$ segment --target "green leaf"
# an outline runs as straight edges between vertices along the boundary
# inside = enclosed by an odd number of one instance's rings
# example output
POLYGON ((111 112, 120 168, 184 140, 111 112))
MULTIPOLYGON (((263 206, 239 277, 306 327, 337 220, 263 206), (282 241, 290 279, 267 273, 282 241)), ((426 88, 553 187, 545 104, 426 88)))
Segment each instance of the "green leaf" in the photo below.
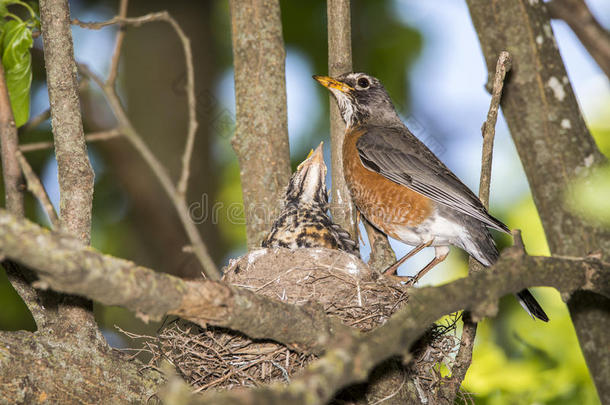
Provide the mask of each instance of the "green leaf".
POLYGON ((13 20, 8 22, 3 26, 2 41, 2 61, 5 72, 5 78, 8 90, 16 126, 19 127, 27 122, 29 115, 30 89, 32 80, 31 59, 31 55, 30 50, 32 46, 33 42, 32 34, 26 23, 13 20))

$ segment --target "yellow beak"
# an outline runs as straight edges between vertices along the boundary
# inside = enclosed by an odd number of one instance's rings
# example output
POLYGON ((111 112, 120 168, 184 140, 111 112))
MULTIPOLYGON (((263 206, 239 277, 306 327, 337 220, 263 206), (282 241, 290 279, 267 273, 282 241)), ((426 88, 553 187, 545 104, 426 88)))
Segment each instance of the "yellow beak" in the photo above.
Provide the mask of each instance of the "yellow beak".
POLYGON ((310 152, 306 160, 301 163, 296 170, 300 170, 303 165, 308 164, 314 164, 312 163, 320 164, 324 164, 323 151, 323 143, 322 141, 318 147, 317 147, 315 151, 314 150, 310 151, 310 152))
POLYGON ((314 75, 313 78, 328 89, 336 89, 344 93, 347 93, 355 89, 337 80, 327 76, 322 76, 314 75))

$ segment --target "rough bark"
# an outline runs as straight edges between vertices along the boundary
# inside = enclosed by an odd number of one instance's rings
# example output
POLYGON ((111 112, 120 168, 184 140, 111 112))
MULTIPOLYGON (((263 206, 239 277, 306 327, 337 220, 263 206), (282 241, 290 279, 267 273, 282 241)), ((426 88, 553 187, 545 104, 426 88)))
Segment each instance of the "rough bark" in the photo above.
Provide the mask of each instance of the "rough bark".
MULTIPOLYGON (((330 126, 332 181, 332 198, 331 213, 334 221, 348 231, 355 241, 358 237, 358 230, 356 220, 356 211, 351 199, 350 194, 344 179, 342 159, 342 149, 345 126, 335 101, 331 94, 329 98, 330 106, 330 126)), ((350 0, 327 0, 328 55, 328 70, 331 77, 344 73, 352 71, 351 26, 350 0)))
MULTIPOLYGON (((40 11, 47 81, 51 114, 60 193, 60 221, 62 230, 76 236, 86 244, 90 243, 90 238, 94 176, 93 170, 89 161, 81 118, 80 105, 71 31, 69 7, 67 0, 40 0, 40 11)), ((59 302, 58 313, 65 323, 63 327, 69 324, 78 334, 83 336, 95 331, 99 339, 103 339, 95 322, 92 311, 92 303, 79 297, 61 296, 56 298, 59 302)))
MULTIPOLYGON (((269 338, 283 343, 296 350, 320 353, 331 338, 344 334, 350 334, 354 331, 328 318, 320 307, 313 305, 299 307, 271 300, 247 290, 212 281, 188 281, 139 266, 129 261, 102 254, 83 244, 72 236, 48 231, 29 221, 18 219, 0 209, 0 254, 37 269, 39 278, 38 286, 66 293, 77 294, 91 298, 105 305, 117 305, 125 307, 143 319, 160 320, 165 314, 174 314, 201 325, 211 324, 239 330, 253 338, 269 338)), ((321 261, 320 256, 315 259, 306 251, 290 256, 290 263, 312 263, 321 261)), ((336 264, 345 259, 363 264, 356 258, 344 252, 329 251, 336 264)))
MULTIPOLYGON (((345 129, 345 125, 333 96, 329 94, 330 110, 331 164, 332 170, 332 195, 331 214, 334 222, 339 224, 350 233, 351 237, 355 240, 359 239, 357 212, 352 200, 344 178, 342 156, 342 148, 345 129)), ((351 22, 350 0, 327 0, 328 55, 328 70, 331 77, 352 71, 351 22)), ((369 264, 374 270, 383 270, 396 261, 395 255, 389 244, 387 236, 365 221, 365 227, 371 248, 369 264)))
POLYGON ((155 396, 164 380, 160 373, 151 369, 145 369, 141 363, 129 360, 127 356, 106 346, 101 348, 95 344, 94 337, 80 345, 68 344, 64 338, 50 334, 32 333, 23 331, 9 332, 0 332, 0 403, 21 404, 53 403, 58 404, 79 404, 159 403, 155 396))
MULTIPOLYGON (((2 63, 0 63, 0 142, 3 180, 5 199, 5 205, 8 211, 18 217, 24 217, 23 180, 17 158, 18 146, 18 136, 12 111, 2 63)), ((32 272, 8 260, 4 261, 0 260, 0 263, 5 270, 9 281, 31 312, 37 326, 43 325, 46 319, 46 315, 38 300, 38 294, 31 286, 31 282, 35 278, 32 272)))
POLYGON ((4 69, 0 62, 0 140, 2 163, 2 170, 4 186, 5 202, 6 209, 18 216, 24 216, 23 189, 23 180, 18 162, 16 158, 16 154, 18 150, 18 136, 11 108, 8 91, 4 76, 4 69))
MULTIPOLYGON (((212 281, 188 282, 140 267, 130 262, 101 254, 72 237, 45 230, 27 220, 20 220, 0 209, 0 254, 36 269, 41 281, 38 285, 69 293, 80 293, 108 305, 121 305, 145 318, 157 318, 165 313, 178 315, 198 323, 229 327, 256 338, 266 337, 286 344, 296 350, 327 354, 307 369, 302 376, 286 387, 269 387, 249 393, 232 393, 206 399, 214 403, 224 403, 226 397, 233 399, 246 395, 250 403, 281 403, 286 400, 302 403, 323 403, 342 387, 365 380, 374 366, 393 356, 408 356, 408 349, 430 324, 443 315, 466 308, 479 317, 495 314, 498 297, 528 287, 542 285, 554 287, 567 296, 578 290, 593 291, 606 297, 610 295, 610 265, 593 258, 541 257, 526 256, 518 247, 509 248, 499 262, 487 271, 442 286, 413 289, 408 306, 398 311, 384 326, 363 335, 326 316, 321 309, 311 305, 297 306, 274 301, 243 289, 212 281)), ((317 252, 308 259, 301 257, 299 263, 320 261, 318 249, 313 249, 317 252)), ((348 254, 328 250, 328 255, 339 257, 348 254)), ((304 249, 296 254, 308 255, 309 251, 304 249)))
MULTIPOLYGON (((582 181, 591 168, 606 161, 605 157, 600 153, 584 122, 558 50, 545 6, 541 1, 515 0, 467 0, 472 18, 479 37, 489 72, 493 72, 495 58, 499 51, 506 49, 513 55, 513 70, 506 85, 502 104, 503 112, 524 167, 552 254, 577 256, 601 251, 606 257, 610 251, 610 230, 587 223, 568 210, 563 203, 573 181, 582 181)), ((610 402, 610 387, 607 383, 610 379, 610 347, 607 343, 607 332, 610 328, 610 300, 589 293, 578 293, 569 300, 568 305, 581 347, 602 402, 610 402)))
POLYGON ((91 215, 94 173, 88 158, 81 117, 76 64, 74 58, 68 2, 64 0, 41 0, 40 7, 46 68, 56 157, 57 161, 60 192, 60 216, 63 229, 79 238, 88 244, 90 240, 91 215))
POLYGON ((285 54, 279 0, 251 0, 245 1, 231 0, 230 5, 231 12, 236 104, 236 129, 232 144, 239 160, 248 249, 258 247, 267 233, 276 214, 279 210, 280 198, 290 178, 290 167, 286 101, 285 70, 285 54))
MULTIPOLYGON (((200 397, 180 396, 181 403, 196 404, 294 404, 314 404, 327 403, 339 387, 365 380, 375 365, 392 356, 401 356, 407 361, 409 357, 408 349, 431 323, 438 319, 441 313, 448 314, 462 308, 468 308, 478 316, 494 313, 498 309, 496 297, 533 285, 552 284, 566 294, 573 292, 571 288, 563 289, 572 284, 569 280, 574 274, 569 265, 562 269, 559 263, 566 259, 527 256, 518 248, 513 248, 490 270, 438 287, 427 287, 416 289, 410 297, 409 305, 397 312, 386 324, 371 332, 331 345, 323 357, 309 366, 301 375, 286 386, 271 386, 249 391, 212 392, 200 397), (517 266, 514 260, 520 261, 517 266)), ((601 286, 608 281, 607 268, 595 272, 599 277, 593 282, 601 286)), ((610 286, 601 287, 607 297, 610 286)))
POLYGON ((610 33, 602 27, 592 14, 586 4, 584 0, 551 0, 547 5, 551 18, 560 19, 566 22, 577 36, 583 45, 594 59, 609 79, 610 77, 610 33))

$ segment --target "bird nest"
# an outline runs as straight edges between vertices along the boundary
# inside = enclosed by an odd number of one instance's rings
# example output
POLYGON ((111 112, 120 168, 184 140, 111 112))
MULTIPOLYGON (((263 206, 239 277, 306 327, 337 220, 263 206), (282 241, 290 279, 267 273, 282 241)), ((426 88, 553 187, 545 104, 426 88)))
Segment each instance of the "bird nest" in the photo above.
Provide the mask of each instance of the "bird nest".
MULTIPOLYGON (((231 262, 225 270, 224 280, 235 285, 274 299, 297 305, 312 302, 320 303, 328 315, 339 318, 343 323, 366 332, 386 322, 390 316, 408 301, 408 292, 407 288, 388 282, 357 258, 344 252, 321 249, 304 249, 291 251, 286 249, 259 249, 231 262)), ((254 340, 238 332, 211 326, 204 328, 182 320, 175 320, 163 326, 156 337, 146 337, 145 351, 152 354, 151 364, 157 365, 163 359, 170 361, 181 375, 199 391, 214 388, 232 389, 239 387, 250 387, 277 381, 289 382, 293 375, 317 357, 292 351, 282 344, 271 341, 254 340)), ((438 360, 427 347, 416 359, 426 362, 426 369, 433 369, 428 360, 438 360)))

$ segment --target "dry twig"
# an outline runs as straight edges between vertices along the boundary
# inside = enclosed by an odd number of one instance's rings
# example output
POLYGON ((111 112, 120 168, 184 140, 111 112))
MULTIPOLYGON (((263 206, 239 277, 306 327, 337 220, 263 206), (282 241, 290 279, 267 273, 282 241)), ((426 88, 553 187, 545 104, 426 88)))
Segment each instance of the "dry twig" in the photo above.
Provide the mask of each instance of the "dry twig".
MULTIPOLYGON (((83 28, 98 29, 114 24, 137 26, 147 23, 160 21, 169 23, 177 34, 183 46, 187 73, 186 91, 188 100, 189 124, 186 143, 182 161, 182 171, 177 186, 175 186, 165 168, 148 147, 131 123, 116 92, 115 83, 116 76, 108 78, 105 82, 84 65, 79 66, 81 73, 93 80, 100 88, 104 94, 119 124, 118 130, 125 136, 144 159, 160 182, 175 208, 192 245, 192 249, 203 268, 205 275, 211 279, 218 279, 220 274, 208 252, 195 225, 191 219, 186 204, 186 194, 195 134, 197 129, 194 72, 190 42, 178 24, 166 11, 148 14, 144 16, 128 18, 123 16, 126 12, 126 2, 121 4, 121 14, 105 22, 84 22, 74 19, 73 23, 83 28)), ((111 67, 111 73, 117 69, 118 59, 116 52, 120 52, 122 45, 122 37, 118 37, 115 47, 115 53, 111 67)))
MULTIPOLYGON (((122 134, 118 128, 112 130, 96 132, 85 135, 85 140, 88 142, 94 142, 112 139, 121 136, 122 134)), ((37 142, 22 144, 19 147, 19 151, 23 153, 49 149, 53 148, 53 142, 37 142)))
MULTIPOLYGON (((504 80, 508 71, 510 71, 512 63, 510 54, 506 51, 502 51, 498 58, 493 84, 491 101, 486 120, 481 128, 483 139, 481 173, 479 191, 479 197, 485 207, 488 208, 489 201, 493 150, 493 146, 495 135, 495 127, 500 104, 504 80)), ((461 337, 460 347, 455 361, 455 365, 452 372, 453 385, 447 387, 452 392, 448 397, 455 398, 472 360, 472 354, 476 332, 477 324, 471 318, 470 313, 467 312, 463 314, 463 329, 461 337)), ((472 274, 481 271, 482 267, 475 259, 470 258, 469 263, 469 273, 472 274)))
POLYGON ((41 181, 20 151, 16 151, 16 156, 22 171, 26 179, 28 189, 38 200, 48 217, 53 229, 59 229, 60 225, 60 221, 58 216, 41 181))

